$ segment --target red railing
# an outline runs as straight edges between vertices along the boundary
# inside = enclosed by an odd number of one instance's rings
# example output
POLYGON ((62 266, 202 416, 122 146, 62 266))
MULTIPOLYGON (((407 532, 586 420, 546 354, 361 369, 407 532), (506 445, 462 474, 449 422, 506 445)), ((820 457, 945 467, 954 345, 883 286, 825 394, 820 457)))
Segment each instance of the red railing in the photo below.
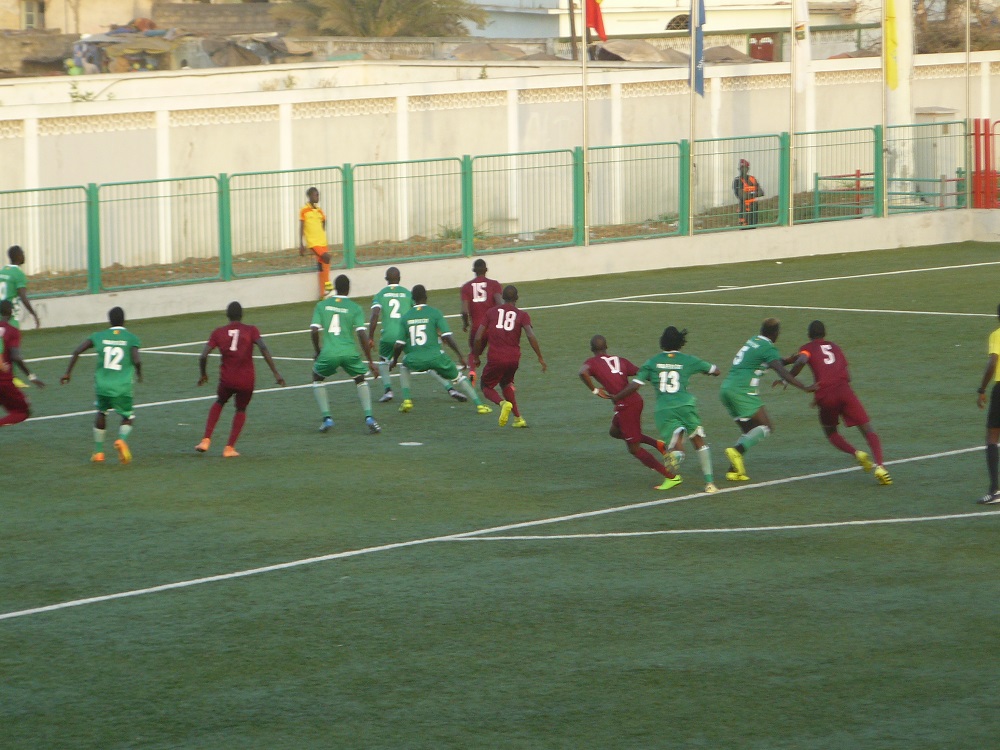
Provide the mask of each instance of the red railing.
POLYGON ((972 175, 972 204, 974 208, 1000 208, 1000 190, 998 190, 998 173, 994 164, 994 141, 997 126, 1000 121, 991 124, 989 118, 975 118, 973 122, 974 167, 972 175))

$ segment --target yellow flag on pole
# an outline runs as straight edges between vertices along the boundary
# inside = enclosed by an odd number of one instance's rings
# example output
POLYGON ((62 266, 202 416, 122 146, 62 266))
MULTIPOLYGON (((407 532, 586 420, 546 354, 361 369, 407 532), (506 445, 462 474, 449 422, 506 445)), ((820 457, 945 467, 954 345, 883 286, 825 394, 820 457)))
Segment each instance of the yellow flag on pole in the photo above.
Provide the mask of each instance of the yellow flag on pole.
POLYGON ((898 86, 898 49, 897 22, 895 6, 895 0, 884 0, 885 8, 885 15, 883 31, 883 43, 885 58, 885 77, 888 88, 894 91, 898 86))

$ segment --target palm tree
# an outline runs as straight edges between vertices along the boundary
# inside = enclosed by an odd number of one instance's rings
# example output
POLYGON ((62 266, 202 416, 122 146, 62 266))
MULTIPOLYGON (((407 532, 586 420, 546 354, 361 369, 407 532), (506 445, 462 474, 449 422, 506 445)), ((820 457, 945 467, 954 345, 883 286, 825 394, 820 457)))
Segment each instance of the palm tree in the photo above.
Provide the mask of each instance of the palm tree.
POLYGON ((302 35, 369 37, 396 37, 467 36, 468 31, 463 21, 471 22, 483 29, 487 20, 487 12, 465 0, 293 0, 287 3, 277 4, 270 11, 275 18, 291 22, 293 34, 302 35))

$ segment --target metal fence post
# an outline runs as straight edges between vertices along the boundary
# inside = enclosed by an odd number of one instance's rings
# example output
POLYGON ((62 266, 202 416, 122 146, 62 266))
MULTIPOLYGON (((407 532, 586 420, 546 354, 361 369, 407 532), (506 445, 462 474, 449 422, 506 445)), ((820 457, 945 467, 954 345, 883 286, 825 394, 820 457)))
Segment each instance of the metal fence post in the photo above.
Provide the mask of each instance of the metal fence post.
POLYGON ((779 136, 779 170, 778 221, 778 226, 788 226, 793 223, 790 213, 790 206, 794 205, 792 193, 791 164, 791 135, 787 132, 782 132, 779 136))
POLYGON ((227 174, 223 173, 218 176, 218 223, 220 272, 222 280, 229 281, 233 279, 233 263, 230 180, 227 174))
POLYGON ((884 133, 881 125, 875 125, 874 130, 873 146, 874 150, 873 159, 874 171, 873 180, 874 184, 873 217, 882 217, 886 215, 885 204, 886 195, 885 176, 885 166, 884 133))
POLYGON ((687 237, 691 232, 691 202, 690 198, 691 192, 690 176, 691 170, 691 142, 687 140, 681 140, 680 146, 679 193, 678 216, 678 235, 687 237))
POLYGON ((343 252, 345 268, 353 268, 356 263, 355 230, 355 208, 354 179, 353 166, 348 163, 343 165, 342 178, 342 204, 343 226, 343 252))
POLYGON ((582 147, 575 147, 573 153, 573 244, 579 246, 584 244, 586 185, 586 178, 584 170, 584 155, 582 147))
POLYGON ((86 188, 86 215, 87 237, 87 293, 95 294, 100 292, 102 283, 101 276, 100 220, 100 210, 98 185, 94 183, 89 183, 86 188))
POLYGON ((475 222, 473 199, 473 182, 472 157, 464 154, 461 161, 461 191, 462 251, 464 256, 469 257, 474 254, 475 222))

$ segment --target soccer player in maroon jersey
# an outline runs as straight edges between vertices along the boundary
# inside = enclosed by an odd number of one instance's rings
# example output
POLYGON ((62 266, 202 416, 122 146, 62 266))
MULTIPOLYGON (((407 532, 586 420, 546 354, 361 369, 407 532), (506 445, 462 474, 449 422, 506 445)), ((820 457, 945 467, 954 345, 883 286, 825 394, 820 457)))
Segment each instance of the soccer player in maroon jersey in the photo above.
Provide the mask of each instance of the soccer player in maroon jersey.
POLYGON ((468 375, 471 382, 475 383, 476 374, 474 369, 473 360, 474 341, 476 333, 489 309, 503 304, 502 290, 499 282, 486 277, 487 267, 485 260, 480 258, 473 263, 473 271, 476 275, 474 279, 467 282, 461 287, 460 294, 462 305, 462 311, 463 331, 469 332, 469 345, 470 353, 468 359, 469 371, 468 375))
MULTIPOLYGON (((643 434, 641 422, 643 399, 638 393, 634 392, 614 404, 614 413, 609 434, 613 438, 625 441, 628 451, 645 465, 665 477, 665 482, 657 488, 666 490, 679 483, 676 475, 665 467, 663 463, 643 448, 642 444, 653 446, 664 456, 666 452, 665 442, 643 434)), ((624 390, 629 386, 629 378, 638 373, 638 367, 624 357, 608 355, 606 338, 601 335, 594 335, 589 343, 593 356, 585 361, 579 375, 581 380, 596 396, 607 398, 624 390), (601 385, 600 389, 594 385, 594 379, 601 385)))
POLYGON ((893 480, 883 465, 883 457, 880 439, 871 426, 867 413, 850 385, 851 380, 846 356, 837 344, 826 339, 825 325, 816 319, 808 327, 809 342, 801 347, 799 352, 786 358, 783 363, 792 366, 790 372, 792 376, 796 375, 808 364, 813 372, 817 389, 815 393, 815 404, 818 408, 820 423, 829 441, 838 449, 853 456, 866 472, 874 469, 874 476, 882 485, 890 485, 893 480), (864 436, 872 452, 872 456, 853 447, 837 430, 841 416, 846 427, 858 427, 864 436))
POLYGON ((13 365, 16 363, 32 383, 39 387, 44 387, 44 383, 29 371, 20 354, 21 331, 11 323, 13 312, 13 303, 9 300, 2 300, 0 304, 0 405, 7 411, 7 415, 0 419, 0 427, 24 422, 30 414, 30 408, 27 400, 14 382, 14 374, 13 365))
POLYGON ((257 328, 242 323, 243 309, 239 302, 233 301, 227 308, 228 324, 214 330, 199 357, 200 376, 198 386, 208 383, 207 362, 209 352, 218 347, 222 359, 216 401, 210 409, 203 438, 195 449, 199 452, 205 452, 209 449, 213 432, 226 403, 235 396, 235 412, 229 437, 223 452, 224 457, 236 457, 240 455, 234 447, 246 420, 246 410, 253 395, 255 380, 255 370, 253 360, 253 346, 257 347, 270 368, 278 385, 285 386, 285 381, 277 369, 270 353, 257 328))
POLYGON ((509 285, 502 292, 504 304, 490 309, 475 335, 473 367, 478 367, 483 350, 488 346, 487 362, 482 372, 481 381, 483 396, 501 407, 498 425, 505 426, 511 414, 515 416, 514 427, 523 428, 529 426, 518 410, 515 394, 514 377, 519 365, 520 355, 520 336, 523 329, 544 373, 548 370, 532 328, 530 315, 517 307, 518 293, 516 287, 509 285), (503 398, 495 391, 498 384, 502 388, 503 398))

